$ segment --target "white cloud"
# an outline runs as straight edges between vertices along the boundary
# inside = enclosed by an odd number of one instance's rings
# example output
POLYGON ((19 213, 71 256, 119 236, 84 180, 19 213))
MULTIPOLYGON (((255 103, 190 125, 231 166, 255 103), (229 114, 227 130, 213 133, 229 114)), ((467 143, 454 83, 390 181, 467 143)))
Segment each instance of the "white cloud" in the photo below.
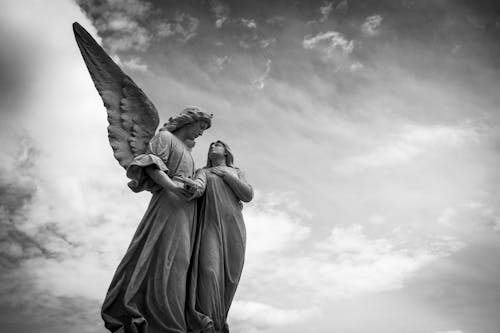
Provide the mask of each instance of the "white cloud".
POLYGON ((272 24, 280 25, 285 21, 285 17, 281 16, 273 16, 266 20, 267 23, 272 24))
POLYGON ((254 19, 241 18, 240 20, 239 20, 241 24, 249 29, 256 29, 257 27, 257 25, 254 19))
POLYGON ((210 8, 216 19, 215 24, 216 28, 221 28, 224 23, 228 19, 229 13, 229 6, 224 4, 222 1, 216 0, 212 0, 208 3, 210 3, 210 8))
POLYGON ((289 205, 292 203, 290 196, 284 193, 270 193, 266 195, 257 192, 254 201, 244 209, 244 213, 248 237, 247 252, 249 256, 256 256, 268 252, 277 252, 286 250, 287 247, 308 237, 311 229, 301 224, 299 218, 307 213, 300 212, 300 208, 289 205))
POLYGON ((271 45, 276 43, 276 38, 266 38, 268 39, 263 39, 259 41, 259 44, 261 48, 266 48, 270 46, 271 45))
POLYGON ((148 29, 142 22, 149 19, 154 13, 152 9, 152 4, 136 0, 125 0, 123 1, 103 1, 98 3, 83 1, 77 1, 82 9, 92 18, 97 29, 101 32, 105 33, 104 43, 108 46, 112 52, 131 50, 144 51, 148 48, 153 38, 153 34, 148 29))
POLYGON ((455 126, 435 126, 405 125, 400 128, 397 133, 388 137, 388 142, 377 145, 367 152, 359 155, 350 157, 337 164, 334 168, 338 170, 352 171, 360 167, 379 167, 407 163, 421 154, 445 147, 456 148, 460 147, 464 144, 469 144, 477 142, 478 138, 478 133, 476 128, 466 124, 455 126))
POLYGON ((324 2, 323 5, 320 6, 320 11, 321 15, 320 22, 323 22, 327 20, 329 15, 333 9, 333 6, 334 2, 332 1, 330 2, 324 2))
POLYGON ((267 253, 266 260, 262 260, 262 256, 249 255, 241 285, 239 300, 258 295, 262 300, 263 295, 269 295, 269 300, 273 299, 273 294, 281 294, 279 301, 283 304, 295 304, 306 296, 310 304, 327 304, 331 301, 402 288, 405 282, 426 265, 455 252, 464 247, 463 243, 452 237, 444 237, 413 244, 401 239, 377 238, 373 239, 368 237, 360 225, 352 225, 345 227, 334 227, 329 236, 317 242, 312 249, 296 251, 301 248, 300 243, 291 244, 287 247, 282 247, 280 254, 274 255, 267 253), (286 290, 295 290, 291 295, 286 290))
POLYGON ((360 70, 364 68, 364 65, 361 63, 357 61, 353 62, 350 66, 349 69, 354 72, 360 70))
POLYGON ((232 305, 229 316, 230 318, 230 324, 234 329, 235 331, 248 332, 260 332, 264 330, 271 329, 281 326, 287 325, 291 325, 310 320, 319 315, 320 311, 318 308, 314 307, 302 309, 288 309, 278 308, 264 303, 248 301, 235 301, 232 305))
POLYGON ((344 14, 344 15, 348 12, 349 8, 348 1, 346 0, 341 0, 336 6, 334 11, 339 14, 344 14))
MULTIPOLYGON (((23 115, 22 128, 16 123, 9 124, 30 137, 37 153, 30 157, 29 149, 20 155, 15 163, 4 164, 6 174, 16 179, 15 174, 27 170, 22 176, 35 185, 33 189, 25 189, 29 196, 15 214, 6 217, 13 226, 12 232, 18 235, 19 242, 13 244, 12 239, 1 239, 2 244, 16 260, 11 273, 23 277, 19 283, 27 296, 39 293, 67 297, 77 296, 92 299, 103 297, 109 280, 120 257, 124 252, 145 205, 143 196, 131 196, 126 186, 124 171, 113 158, 106 131, 106 112, 89 76, 71 32, 71 25, 75 20, 83 23, 95 36, 95 31, 76 5, 66 1, 53 1, 49 5, 33 1, 30 5, 30 11, 12 1, 7 12, 17 21, 7 30, 32 49, 26 54, 36 54, 38 65, 33 66, 24 91, 26 98, 16 113, 23 115), (39 25, 47 32, 41 40, 38 30, 34 30, 33 25, 39 25), (37 14, 43 11, 54 11, 50 20, 37 14), (82 279, 92 282, 82 286, 82 279), (26 162, 33 165, 26 168, 26 162)), ((8 142, 17 147, 20 143, 12 136, 8 142)), ((23 186, 19 181, 14 186, 23 186)), ((20 298, 21 305, 26 298, 20 298)))
POLYGON ((350 297, 369 292, 377 292, 401 288, 406 280, 425 265, 440 258, 456 251, 462 247, 461 243, 454 239, 439 239, 426 244, 415 246, 406 245, 396 239, 392 240, 384 238, 370 239, 363 232, 363 228, 357 224, 345 228, 335 227, 328 238, 318 243, 315 247, 317 251, 309 261, 308 269, 315 269, 319 274, 316 283, 322 286, 324 292, 332 297, 350 297))
POLYGON ((179 40, 184 43, 188 41, 197 35, 197 32, 199 24, 199 19, 187 13, 177 12, 175 15, 172 30, 179 40))
POLYGON ((212 56, 212 62, 211 60, 212 68, 215 72, 219 72, 225 69, 227 65, 231 62, 231 57, 227 56, 217 57, 219 56, 212 56))
POLYGON ((264 88, 265 86, 265 82, 271 70, 271 59, 267 59, 264 72, 256 79, 252 82, 253 86, 259 90, 264 88))
POLYGON ((440 214, 437 220, 438 223, 444 225, 450 225, 454 217, 455 217, 457 213, 456 212, 454 208, 448 207, 440 214))
POLYGON ((460 330, 447 330, 445 331, 439 331, 435 333, 464 333, 464 331, 460 330))
POLYGON ((380 225, 386 223, 386 217, 378 214, 374 214, 368 217, 370 218, 368 219, 369 223, 376 225, 380 225))
POLYGON ((349 55, 353 52, 355 45, 354 40, 347 40, 344 35, 336 31, 331 31, 324 33, 320 33, 314 36, 305 36, 302 44, 305 49, 316 50, 320 53, 322 59, 326 62, 333 62, 339 65, 343 65, 349 62, 349 55))
POLYGON ((327 52, 331 52, 331 50, 335 49, 339 49, 346 53, 352 53, 354 46, 354 42, 345 39, 344 35, 338 32, 334 31, 323 33, 319 33, 318 35, 310 37, 305 37, 303 41, 303 47, 306 49, 312 49, 320 47, 321 42, 328 42, 325 48, 327 52))
POLYGON ((147 72, 148 71, 148 67, 147 64, 140 58, 136 57, 123 62, 124 69, 129 69, 135 71, 143 72, 147 72))
POLYGON ((175 34, 175 33, 173 30, 173 25, 172 23, 164 22, 159 22, 156 26, 156 30, 159 37, 164 38, 169 37, 175 34))
POLYGON ((373 15, 368 17, 367 17, 363 24, 361 26, 361 31, 368 35, 372 36, 377 34, 379 30, 379 28, 384 18, 380 15, 373 15))

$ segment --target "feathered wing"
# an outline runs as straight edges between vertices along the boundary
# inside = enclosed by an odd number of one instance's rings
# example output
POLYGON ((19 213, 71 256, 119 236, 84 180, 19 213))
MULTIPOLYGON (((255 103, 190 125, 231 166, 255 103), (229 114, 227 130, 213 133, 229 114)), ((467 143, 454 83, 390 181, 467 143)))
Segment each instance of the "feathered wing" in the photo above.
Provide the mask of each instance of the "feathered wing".
POLYGON ((107 110, 109 123, 108 130, 109 141, 115 157, 123 168, 127 168, 135 156, 144 153, 150 140, 154 135, 159 124, 159 116, 157 110, 141 89, 119 67, 97 43, 87 31, 76 21, 73 25, 73 29, 77 43, 96 88, 102 99, 107 110))

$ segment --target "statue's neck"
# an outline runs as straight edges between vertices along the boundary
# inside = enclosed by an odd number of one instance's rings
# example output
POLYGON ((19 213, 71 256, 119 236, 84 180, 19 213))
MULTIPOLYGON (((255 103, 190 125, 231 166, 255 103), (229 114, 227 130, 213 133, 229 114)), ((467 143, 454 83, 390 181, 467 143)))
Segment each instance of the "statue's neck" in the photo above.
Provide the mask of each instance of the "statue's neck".
POLYGON ((225 156, 223 156, 223 157, 215 159, 212 160, 211 163, 213 167, 222 166, 227 166, 225 158, 225 156))
POLYGON ((184 127, 173 132, 172 134, 174 134, 179 140, 184 141, 188 138, 187 137, 184 127))

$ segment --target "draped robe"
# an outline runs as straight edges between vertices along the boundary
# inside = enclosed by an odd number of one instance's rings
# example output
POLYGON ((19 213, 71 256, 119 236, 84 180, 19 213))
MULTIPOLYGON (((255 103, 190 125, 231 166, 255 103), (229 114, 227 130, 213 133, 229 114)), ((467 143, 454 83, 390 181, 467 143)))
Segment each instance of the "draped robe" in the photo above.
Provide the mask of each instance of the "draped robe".
POLYGON ((185 333, 187 330, 185 317, 187 274, 194 244, 196 223, 196 201, 185 202, 156 184, 145 172, 145 168, 153 166, 166 173, 171 177, 176 176, 192 177, 195 169, 192 157, 184 143, 168 131, 160 131, 150 142, 147 154, 137 156, 127 170, 127 176, 133 180, 128 184, 133 191, 148 190, 152 192, 152 198, 144 216, 140 223, 127 251, 116 271, 102 307, 102 316, 105 322, 105 327, 112 332, 127 333, 185 333))
POLYGON ((187 319, 189 328, 188 332, 197 333, 229 332, 227 321, 228 313, 240 279, 244 263, 246 240, 246 231, 242 213, 242 201, 248 202, 253 198, 253 188, 247 183, 243 174, 238 168, 226 168, 232 174, 223 178, 211 172, 211 168, 204 168, 197 172, 196 180, 205 190, 204 195, 199 199, 198 226, 195 246, 190 276, 191 281, 189 289, 187 319))

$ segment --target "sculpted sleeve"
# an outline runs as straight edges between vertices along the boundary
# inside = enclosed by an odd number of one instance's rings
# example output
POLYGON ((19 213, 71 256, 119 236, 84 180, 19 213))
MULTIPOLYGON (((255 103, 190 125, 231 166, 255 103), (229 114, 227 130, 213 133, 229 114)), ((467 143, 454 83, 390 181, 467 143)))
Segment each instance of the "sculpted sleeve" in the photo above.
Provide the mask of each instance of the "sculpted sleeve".
POLYGON ((205 192, 206 186, 206 171, 203 169, 198 169, 195 174, 193 181, 194 181, 196 185, 194 194, 194 198, 200 197, 205 192))
POLYGON ((238 176, 238 178, 228 175, 224 176, 224 180, 233 191, 237 195, 238 199, 244 202, 250 202, 253 198, 253 190, 250 184, 247 183, 244 173, 239 169, 236 168, 238 176))
POLYGON ((149 177, 145 171, 145 167, 154 167, 167 173, 169 171, 167 164, 172 144, 172 133, 165 131, 161 131, 153 137, 149 143, 147 153, 136 156, 127 169, 127 177, 132 180, 127 185, 135 192, 140 192, 145 190, 153 192, 160 190, 161 186, 156 183, 149 177))

